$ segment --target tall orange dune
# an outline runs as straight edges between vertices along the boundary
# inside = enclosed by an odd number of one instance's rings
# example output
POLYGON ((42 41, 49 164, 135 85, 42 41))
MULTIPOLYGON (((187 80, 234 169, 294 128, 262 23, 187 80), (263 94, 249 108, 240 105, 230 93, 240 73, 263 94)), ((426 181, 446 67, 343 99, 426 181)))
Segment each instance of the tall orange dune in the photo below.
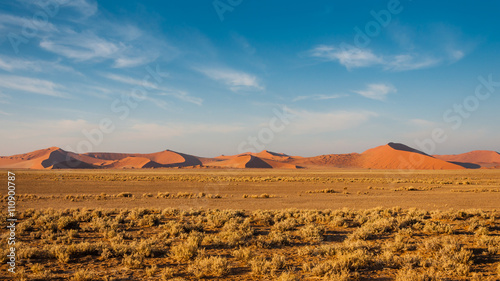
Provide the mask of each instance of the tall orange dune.
POLYGON ((360 166, 364 168, 379 169, 412 169, 433 170, 456 169, 464 169, 464 167, 435 158, 405 145, 397 143, 389 143, 389 144, 370 149, 362 153, 359 160, 360 162, 360 166))
POLYGON ((10 156, 0 157, 0 168, 32 169, 99 168, 110 168, 114 169, 131 168, 139 169, 144 168, 205 167, 234 168, 274 168, 285 169, 308 168, 356 168, 379 169, 433 169, 437 170, 450 169, 479 168, 479 167, 494 168, 500 167, 500 154, 493 151, 476 151, 455 155, 429 155, 400 143, 388 143, 388 144, 370 149, 362 153, 336 154, 330 154, 311 157, 292 156, 282 153, 273 152, 266 150, 256 153, 249 153, 211 158, 200 157, 168 150, 148 154, 130 153, 89 153, 81 154, 65 151, 57 147, 38 150, 32 152, 10 156))
POLYGON ((263 160, 257 157, 250 155, 239 155, 231 158, 216 162, 209 163, 208 166, 227 168, 272 168, 272 166, 267 163, 263 160))

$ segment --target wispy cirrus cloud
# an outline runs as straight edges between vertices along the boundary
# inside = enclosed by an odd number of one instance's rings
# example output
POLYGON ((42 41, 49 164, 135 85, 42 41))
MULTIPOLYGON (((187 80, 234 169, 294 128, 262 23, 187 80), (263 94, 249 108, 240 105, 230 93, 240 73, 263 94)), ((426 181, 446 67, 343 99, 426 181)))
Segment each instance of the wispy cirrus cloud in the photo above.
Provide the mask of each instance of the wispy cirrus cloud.
POLYGON ((131 85, 140 86, 141 86, 145 88, 158 89, 158 85, 147 80, 140 80, 130 77, 115 74, 111 73, 103 73, 102 76, 109 79, 119 82, 131 85))
MULTIPOLYGON (((144 65, 157 59, 160 55, 160 49, 164 48, 167 53, 174 53, 173 48, 149 36, 142 33, 139 29, 135 28, 137 34, 132 37, 118 30, 111 36, 100 36, 95 31, 89 30, 78 32, 68 29, 61 33, 55 33, 42 39, 40 43, 40 47, 48 51, 73 60, 77 62, 98 62, 108 60, 112 61, 112 67, 117 68, 129 68, 144 65)), ((113 28, 119 29, 117 26, 113 28)))
POLYGON ((0 69, 10 72, 22 71, 41 72, 50 72, 48 71, 71 73, 79 75, 84 75, 72 68, 72 67, 62 64, 61 64, 60 60, 53 61, 37 60, 31 60, 5 56, 0 56, 0 69))
MULTIPOLYGON (((10 31, 14 30, 14 28, 21 28, 25 26, 29 26, 30 27, 35 25, 32 19, 27 17, 22 17, 10 14, 0 13, 0 26, 2 26, 10 31)), ((42 24, 37 24, 36 27, 38 32, 57 32, 59 28, 49 22, 42 24)))
POLYGON ((230 90, 234 92, 243 91, 261 91, 265 89, 263 85, 260 83, 258 78, 254 75, 244 72, 226 68, 197 68, 195 69, 210 78, 225 84, 230 90))
POLYGON ((309 51, 309 55, 316 58, 326 61, 336 61, 343 65, 348 69, 362 67, 366 67, 382 63, 384 59, 374 54, 370 49, 364 49, 353 47, 339 47, 331 45, 319 45, 309 51))
POLYGON ((316 94, 317 95, 298 96, 292 99, 292 103, 293 102, 304 100, 309 100, 307 99, 314 100, 323 100, 336 99, 344 97, 348 96, 347 95, 341 94, 328 95, 316 94))
MULTIPOLYGON (((178 90, 174 89, 170 89, 151 82, 147 80, 140 80, 133 78, 125 76, 109 73, 101 74, 106 78, 125 84, 144 87, 146 90, 150 90, 154 95, 161 96, 170 96, 182 101, 192 103, 198 105, 202 105, 204 99, 197 97, 192 96, 186 91, 178 90)), ((156 101, 159 102, 159 100, 156 101)))
MULTIPOLYGON (((96 1, 78 0, 70 0, 72 1, 67 1, 64 6, 66 7, 70 7, 74 9, 86 17, 89 17, 97 13, 98 9, 98 5, 96 1)), ((54 1, 52 2, 58 2, 56 1, 52 0, 54 1)))
POLYGON ((97 59, 110 58, 123 48, 122 45, 111 42, 108 40, 101 38, 89 31, 86 31, 82 33, 67 34, 67 36, 63 36, 51 39, 49 38, 44 39, 40 42, 40 46, 45 50, 79 61, 83 61, 97 59))
POLYGON ((393 86, 389 84, 385 84, 382 83, 378 84, 371 84, 367 85, 366 89, 362 90, 357 90, 353 91, 353 92, 358 94, 367 98, 378 100, 385 100, 388 94, 397 92, 397 89, 393 86))
POLYGON ((6 75, 0 75, 0 87, 6 89, 10 90, 14 90, 36 94, 51 96, 56 97, 70 97, 67 93, 63 92, 65 89, 65 87, 59 84, 55 83, 51 81, 34 78, 20 76, 6 75))
POLYGON ((463 58, 465 54, 462 50, 456 49, 450 50, 439 56, 426 55, 416 52, 410 52, 393 55, 384 55, 374 53, 371 49, 365 48, 359 48, 351 45, 341 44, 340 46, 328 45, 319 45, 308 51, 309 56, 326 61, 337 62, 349 69, 368 67, 373 67, 377 66, 389 71, 404 71, 422 69, 436 66, 446 62, 453 63, 463 58))
POLYGON ((434 126, 436 126, 436 123, 432 121, 427 120, 418 118, 414 118, 416 119, 411 119, 407 122, 410 124, 414 126, 426 128, 434 126))
POLYGON ((161 92, 157 94, 160 96, 171 96, 177 99, 187 102, 195 104, 201 106, 203 102, 203 99, 198 97, 191 96, 188 92, 177 90, 159 89, 161 92))

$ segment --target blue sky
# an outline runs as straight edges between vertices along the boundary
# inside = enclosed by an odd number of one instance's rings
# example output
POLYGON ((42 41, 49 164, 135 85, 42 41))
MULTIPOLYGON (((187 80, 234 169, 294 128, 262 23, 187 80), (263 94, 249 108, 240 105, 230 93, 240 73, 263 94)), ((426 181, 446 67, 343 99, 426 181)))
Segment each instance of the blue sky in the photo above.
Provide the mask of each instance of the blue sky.
POLYGON ((349 2, 315 1, 305 4, 300 1, 140 1, 49 0, 35 1, 19 0, 0 5, 0 131, 2 135, 0 155, 9 155, 54 146, 73 151, 153 152, 168 149, 204 156, 212 156, 264 149, 296 155, 308 156, 333 153, 359 152, 391 141, 404 143, 429 153, 446 154, 459 153, 477 149, 499 150, 500 55, 499 3, 495 1, 465 2, 455 5, 425 1, 353 1, 349 2))

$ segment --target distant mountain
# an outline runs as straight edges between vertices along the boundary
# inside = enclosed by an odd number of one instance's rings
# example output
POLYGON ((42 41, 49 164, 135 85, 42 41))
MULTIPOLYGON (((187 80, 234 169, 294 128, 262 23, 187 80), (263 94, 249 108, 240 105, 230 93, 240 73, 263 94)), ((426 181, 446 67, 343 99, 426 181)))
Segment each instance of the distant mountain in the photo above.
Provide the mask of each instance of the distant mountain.
POLYGON ((117 153, 89 153, 81 154, 65 151, 57 147, 53 147, 17 155, 0 157, 0 168, 23 169, 126 169, 159 168, 181 168, 185 167, 196 168, 204 167, 221 168, 271 168, 286 169, 309 168, 313 169, 326 168, 402 169, 429 170, 492 168, 500 168, 500 154, 493 151, 476 151, 455 155, 428 155, 423 152, 399 143, 389 143, 384 145, 370 149, 362 153, 338 154, 330 154, 311 157, 292 156, 265 150, 257 153, 248 153, 210 158, 199 157, 169 150, 147 154, 117 153))

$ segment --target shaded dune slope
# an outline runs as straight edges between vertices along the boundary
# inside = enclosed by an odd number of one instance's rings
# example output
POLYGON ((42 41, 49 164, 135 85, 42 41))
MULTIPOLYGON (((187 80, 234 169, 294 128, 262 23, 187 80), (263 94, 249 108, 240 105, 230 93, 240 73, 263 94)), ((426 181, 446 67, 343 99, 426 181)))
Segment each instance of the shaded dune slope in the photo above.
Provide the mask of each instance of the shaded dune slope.
POLYGON ((455 155, 429 155, 400 143, 388 143, 388 144, 370 149, 362 153, 336 154, 330 154, 311 157, 292 156, 265 150, 257 153, 245 153, 228 156, 223 155, 213 158, 198 157, 169 150, 146 154, 120 153, 89 153, 81 154, 65 151, 57 147, 53 147, 34 151, 29 153, 0 157, 0 168, 25 169, 69 169, 98 168, 121 169, 202 167, 231 168, 274 168, 285 169, 312 168, 316 169, 325 168, 353 168, 376 169, 404 169, 427 170, 492 168, 500 168, 500 154, 493 151, 472 151, 467 153, 455 155))

